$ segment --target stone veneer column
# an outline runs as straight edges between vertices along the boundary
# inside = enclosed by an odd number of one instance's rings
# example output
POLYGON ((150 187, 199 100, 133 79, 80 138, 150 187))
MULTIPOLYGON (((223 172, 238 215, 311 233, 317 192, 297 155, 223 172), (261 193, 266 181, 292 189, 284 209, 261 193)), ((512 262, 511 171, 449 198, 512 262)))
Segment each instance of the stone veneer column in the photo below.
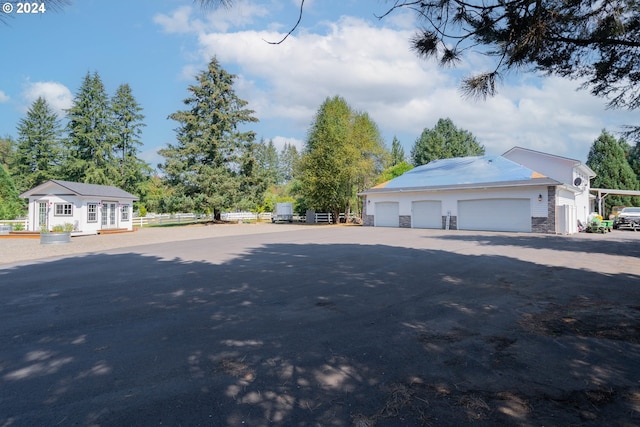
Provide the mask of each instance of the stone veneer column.
POLYGON ((548 186, 547 189, 547 197, 548 201, 547 210, 547 217, 532 217, 531 220, 532 228, 532 232, 539 233, 548 233, 552 234, 555 233, 556 223, 555 225, 556 186, 548 186))

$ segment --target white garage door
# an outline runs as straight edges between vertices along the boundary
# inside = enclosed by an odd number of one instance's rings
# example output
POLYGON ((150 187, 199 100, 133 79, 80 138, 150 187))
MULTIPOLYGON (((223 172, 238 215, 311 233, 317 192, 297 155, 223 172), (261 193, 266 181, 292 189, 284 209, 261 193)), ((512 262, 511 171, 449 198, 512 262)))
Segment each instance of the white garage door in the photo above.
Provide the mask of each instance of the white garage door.
POLYGON ((399 202, 376 202, 375 205, 375 210, 374 225, 378 227, 399 227, 399 202))
POLYGON ((425 228, 442 229, 442 205, 441 201, 414 201, 412 204, 412 228, 425 228))
POLYGON ((530 199, 484 199, 482 200, 467 200, 458 202, 458 215, 457 222, 459 230, 513 231, 520 232, 531 232, 531 216, 530 199))

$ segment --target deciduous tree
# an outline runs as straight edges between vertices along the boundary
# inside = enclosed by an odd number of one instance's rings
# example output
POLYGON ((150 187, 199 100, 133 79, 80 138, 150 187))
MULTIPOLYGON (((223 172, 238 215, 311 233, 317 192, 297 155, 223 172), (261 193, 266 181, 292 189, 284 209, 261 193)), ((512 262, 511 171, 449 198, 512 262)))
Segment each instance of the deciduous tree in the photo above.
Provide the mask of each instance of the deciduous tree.
POLYGON ((343 98, 336 96, 326 99, 317 112, 308 136, 307 143, 300 163, 300 190, 304 197, 306 206, 318 210, 332 213, 336 219, 340 212, 348 212, 351 203, 357 191, 369 185, 381 171, 388 158, 376 125, 366 114, 354 112, 343 98))
POLYGON ((19 193, 15 186, 11 176, 4 165, 0 164, 0 219, 12 220, 24 213, 23 202, 19 197, 19 193))

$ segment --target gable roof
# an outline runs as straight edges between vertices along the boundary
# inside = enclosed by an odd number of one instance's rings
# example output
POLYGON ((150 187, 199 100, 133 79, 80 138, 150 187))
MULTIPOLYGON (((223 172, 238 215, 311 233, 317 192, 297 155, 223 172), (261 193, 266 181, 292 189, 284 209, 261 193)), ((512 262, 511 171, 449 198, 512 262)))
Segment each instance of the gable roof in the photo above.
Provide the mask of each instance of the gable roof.
POLYGON ((501 156, 478 156, 435 160, 427 164, 415 168, 394 179, 378 185, 360 194, 396 191, 474 189, 479 188, 542 185, 561 185, 561 183, 519 164, 501 156))
POLYGON ((93 184, 89 184, 58 180, 49 180, 21 194, 20 197, 25 198, 33 196, 53 194, 62 195, 72 195, 88 197, 94 197, 120 199, 125 199, 138 200, 138 197, 117 187, 93 184))
POLYGON ((534 155, 532 156, 551 158, 567 163, 576 168, 580 169, 582 173, 583 173, 590 178, 594 178, 596 174, 589 166, 582 162, 578 160, 556 155, 551 154, 516 146, 503 153, 502 156, 506 158, 510 158, 514 155, 522 154, 525 155, 534 155))

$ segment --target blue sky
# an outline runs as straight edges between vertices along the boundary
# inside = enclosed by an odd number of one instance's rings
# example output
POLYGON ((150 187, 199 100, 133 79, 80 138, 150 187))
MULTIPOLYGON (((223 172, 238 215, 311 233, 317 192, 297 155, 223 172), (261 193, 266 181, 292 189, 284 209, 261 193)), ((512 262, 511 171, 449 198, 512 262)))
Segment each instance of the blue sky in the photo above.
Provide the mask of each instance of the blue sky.
POLYGON ((203 10, 190 0, 74 0, 61 10, 35 15, 11 14, 6 24, 0 25, 2 49, 0 71, 0 136, 17 136, 16 125, 36 98, 43 95, 63 117, 87 72, 98 71, 111 97, 121 83, 129 84, 146 117, 141 157, 154 166, 163 159, 155 151, 174 141, 176 124, 166 117, 181 108, 194 75, 203 69, 214 54, 226 70, 237 75, 235 91, 255 112, 260 122, 252 126, 259 138, 271 139, 280 147, 287 141, 302 147, 308 129, 320 104, 328 97, 340 95, 356 110, 367 112, 377 124, 388 146, 396 135, 408 153, 424 128, 432 128, 440 118, 451 118, 456 125, 472 132, 490 155, 498 155, 516 145, 585 161, 590 147, 603 128, 616 133, 625 124, 636 124, 637 113, 606 110, 604 101, 576 88, 579 83, 557 78, 540 78, 531 73, 509 74, 500 87, 498 96, 486 101, 473 102, 462 98, 458 89, 461 76, 489 69, 492 65, 482 55, 470 55, 457 70, 442 69, 413 55, 408 41, 417 25, 412 14, 399 12, 380 20, 374 16, 385 11, 386 1, 354 0, 306 0, 302 24, 282 45, 270 45, 264 40, 277 41, 296 23, 300 0, 235 1, 233 9, 203 10))

